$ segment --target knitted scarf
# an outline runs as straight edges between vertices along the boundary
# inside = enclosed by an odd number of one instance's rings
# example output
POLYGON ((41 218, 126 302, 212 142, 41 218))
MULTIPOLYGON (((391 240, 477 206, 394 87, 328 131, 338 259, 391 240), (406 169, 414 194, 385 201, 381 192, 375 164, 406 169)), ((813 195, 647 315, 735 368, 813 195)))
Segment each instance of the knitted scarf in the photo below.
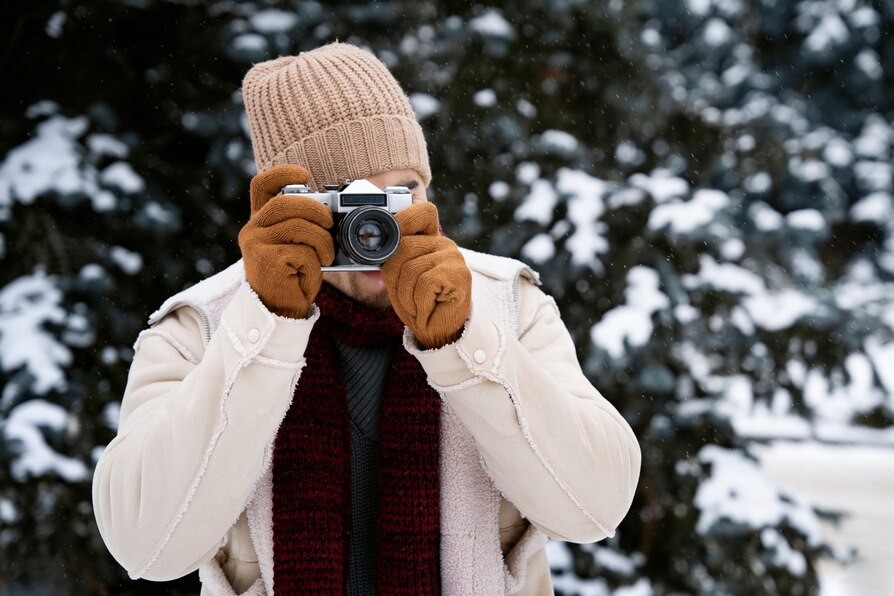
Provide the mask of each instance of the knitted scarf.
MULTIPOLYGON (((295 391, 291 407, 279 429, 274 446, 273 479, 274 587, 277 594, 344 594, 347 582, 350 540, 351 476, 349 417, 344 382, 333 340, 352 345, 381 345, 399 342, 404 326, 391 310, 384 313, 364 307, 325 283, 315 302, 322 314, 314 326, 305 355, 306 363, 295 391)), ((440 590, 439 533, 439 442, 440 400, 417 360, 398 344, 384 383, 379 430, 379 518, 377 532, 377 595, 438 594, 440 590)))

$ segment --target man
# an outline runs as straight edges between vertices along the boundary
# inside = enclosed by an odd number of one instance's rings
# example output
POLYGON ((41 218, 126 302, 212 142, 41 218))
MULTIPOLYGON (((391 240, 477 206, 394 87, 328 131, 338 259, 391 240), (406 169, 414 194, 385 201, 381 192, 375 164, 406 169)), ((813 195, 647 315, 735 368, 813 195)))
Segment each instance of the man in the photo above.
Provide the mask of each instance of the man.
POLYGON ((404 93, 384 65, 369 53, 345 44, 332 44, 312 51, 255 65, 244 79, 243 93, 258 171, 251 185, 251 218, 238 236, 243 260, 165 302, 139 337, 122 406, 119 433, 98 462, 93 486, 97 524, 111 552, 133 577, 167 581, 199 569, 204 594, 551 594, 546 537, 586 543, 610 536, 628 510, 638 478, 641 453, 628 424, 583 376, 554 302, 537 288, 537 275, 518 261, 461 250, 439 232, 437 210, 424 195, 431 178, 425 141, 404 93), (280 195, 285 184, 304 183, 315 189, 347 179, 367 179, 378 187, 409 186, 414 203, 396 213, 402 236, 397 251, 379 272, 320 272, 333 261, 332 212, 312 198, 280 195))

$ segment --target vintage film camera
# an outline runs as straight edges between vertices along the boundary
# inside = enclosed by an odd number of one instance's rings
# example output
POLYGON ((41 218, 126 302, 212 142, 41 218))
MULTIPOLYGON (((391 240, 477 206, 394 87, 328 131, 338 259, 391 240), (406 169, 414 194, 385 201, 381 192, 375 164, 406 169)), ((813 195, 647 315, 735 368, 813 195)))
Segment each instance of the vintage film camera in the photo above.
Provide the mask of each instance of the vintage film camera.
POLYGON ((342 186, 324 185, 325 192, 315 194, 307 185, 295 184, 284 186, 281 194, 307 197, 320 202, 327 206, 333 214, 334 224, 332 231, 337 256, 332 266, 323 266, 322 271, 360 271, 379 270, 381 266, 396 251, 400 238, 399 226, 393 215, 413 202, 410 188, 402 186, 388 186, 383 191, 367 180, 346 181, 342 186))

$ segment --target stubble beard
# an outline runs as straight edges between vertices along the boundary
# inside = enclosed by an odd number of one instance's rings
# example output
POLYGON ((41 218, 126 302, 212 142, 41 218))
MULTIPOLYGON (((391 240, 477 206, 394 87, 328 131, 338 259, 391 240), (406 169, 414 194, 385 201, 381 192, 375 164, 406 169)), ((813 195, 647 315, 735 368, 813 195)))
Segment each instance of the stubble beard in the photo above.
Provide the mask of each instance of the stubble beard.
POLYGON ((325 272, 323 278, 327 282, 343 293, 355 300, 373 309, 381 311, 392 309, 390 298, 384 284, 377 283, 373 280, 363 277, 364 274, 356 272, 343 272, 325 272))

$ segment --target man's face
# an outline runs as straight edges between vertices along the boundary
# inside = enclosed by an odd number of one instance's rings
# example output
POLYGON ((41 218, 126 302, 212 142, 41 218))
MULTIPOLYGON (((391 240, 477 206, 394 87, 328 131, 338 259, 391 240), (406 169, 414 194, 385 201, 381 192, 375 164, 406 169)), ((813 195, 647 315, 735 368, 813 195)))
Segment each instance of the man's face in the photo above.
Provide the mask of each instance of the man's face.
MULTIPOLYGON (((390 307, 390 300, 380 271, 359 271, 351 272, 342 271, 338 272, 324 272, 323 279, 342 292, 357 301, 374 308, 383 310, 390 307)), ((410 188, 414 203, 427 201, 426 188, 420 176, 415 170, 408 169, 386 171, 366 178, 382 190, 387 186, 406 186, 410 188)))

